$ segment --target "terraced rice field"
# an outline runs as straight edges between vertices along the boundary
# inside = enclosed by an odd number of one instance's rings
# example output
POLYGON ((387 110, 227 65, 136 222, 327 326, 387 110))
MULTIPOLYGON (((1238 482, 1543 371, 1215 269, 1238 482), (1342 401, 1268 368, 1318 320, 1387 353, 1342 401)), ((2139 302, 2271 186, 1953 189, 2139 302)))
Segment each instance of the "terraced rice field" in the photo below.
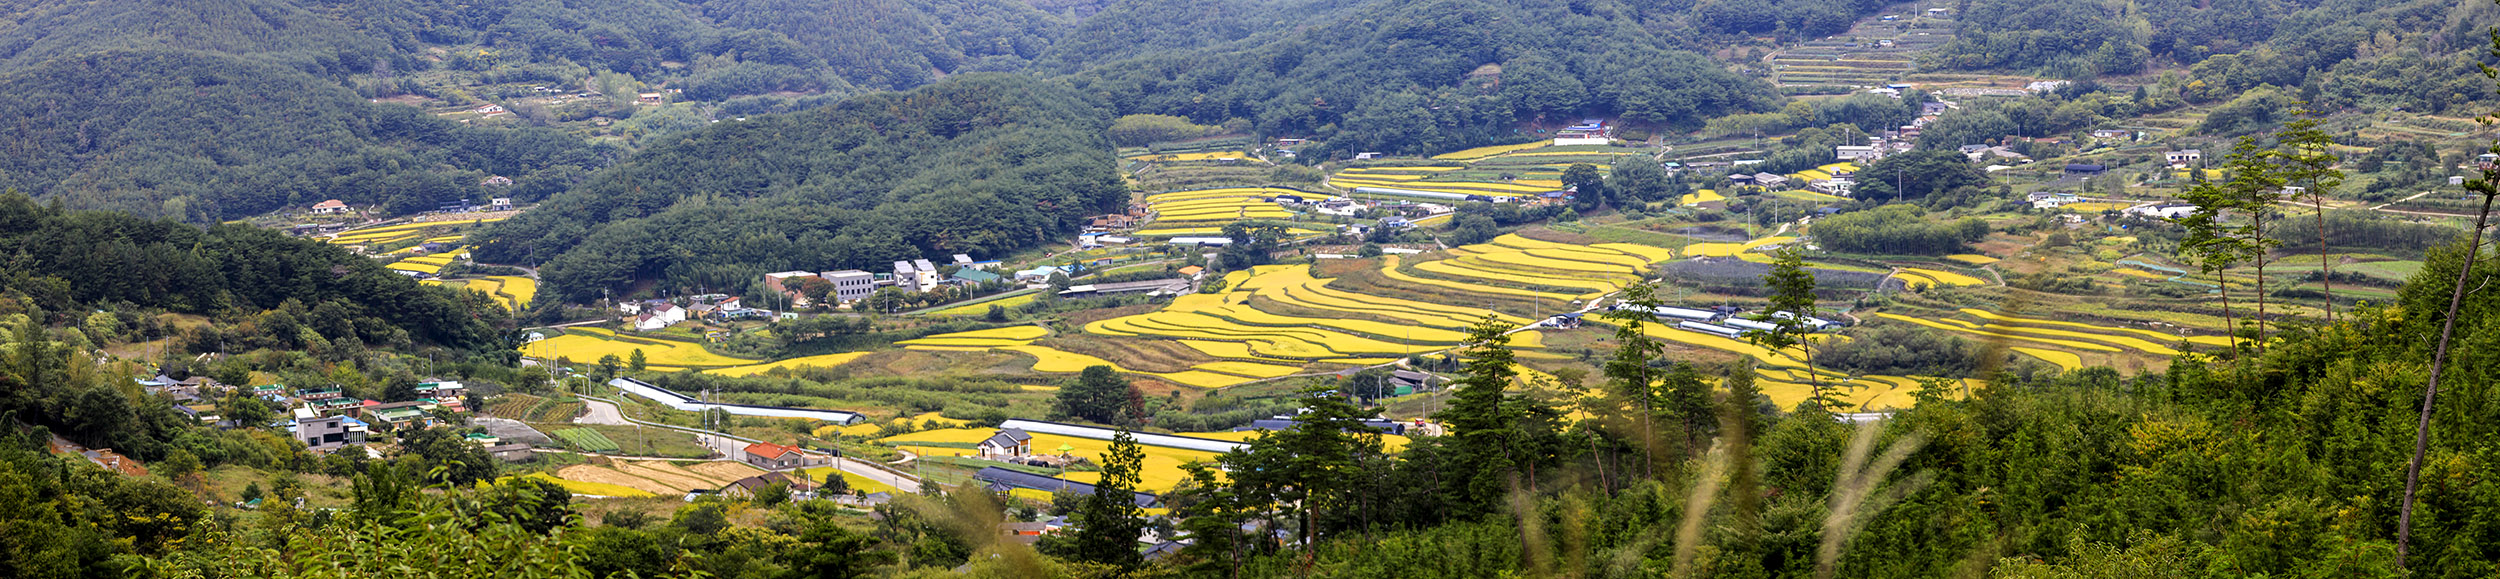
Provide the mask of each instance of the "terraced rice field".
POLYGON ((588 363, 607 355, 614 355, 621 359, 630 359, 632 352, 638 349, 644 352, 648 365, 675 368, 711 368, 753 365, 763 361, 714 354, 693 343, 668 340, 620 336, 610 330, 590 328, 570 328, 564 334, 533 342, 521 348, 525 355, 544 360, 569 359, 577 363, 588 363))
POLYGON ((776 368, 786 368, 795 370, 804 367, 814 367, 827 368, 839 366, 874 352, 848 352, 786 359, 768 363, 703 370, 704 373, 726 376, 741 377, 760 375, 776 368))
POLYGON ((1210 152, 1175 153, 1134 157, 1131 159, 1147 162, 1211 161, 1227 159, 1238 160, 1248 160, 1253 159, 1248 154, 1238 151, 1216 151, 1210 152))
POLYGON ((1533 142, 1511 145, 1479 147, 1434 156, 1433 159, 1444 160, 1469 161, 1483 159, 1507 154, 1533 150, 1549 146, 1552 142, 1548 140, 1539 140, 1533 142))
POLYGON ((1951 260, 1975 266, 1981 266, 1993 264, 2001 261, 1997 258, 1983 255, 1973 254, 1957 254, 1944 256, 1945 258, 1951 260))
POLYGON ((1261 188, 1229 188, 1177 191, 1148 196, 1145 201, 1157 215, 1157 223, 1205 221, 1223 222, 1244 219, 1290 219, 1295 213, 1267 200, 1280 195, 1293 195, 1309 200, 1326 200, 1334 197, 1288 189, 1259 187, 1261 188))
POLYGON ((657 496, 654 492, 623 485, 561 478, 543 472, 518 477, 555 484, 578 496, 592 496, 626 498, 639 498, 657 496))
MULTIPOLYGON (((2148 329, 2118 327, 2006 315, 1990 311, 1964 307, 1958 313, 2011 325, 2067 328, 2135 336, 2156 341, 2178 341, 2180 336, 2148 329)), ((2206 346, 2227 347, 2233 343, 2230 338, 2222 336, 2190 336, 2184 339, 2191 343, 2206 346)))
POLYGON ((1987 281, 1976 277, 1945 271, 1917 268, 1902 268, 1894 275, 1907 285, 1913 287, 1950 287, 1987 285, 1987 281))
POLYGON ((2083 365, 2080 355, 2069 352, 2039 348, 2021 347, 2010 347, 2011 350, 2034 357, 2058 367, 2065 371, 2079 370, 2083 365))
POLYGON ((1708 189, 1703 189, 1683 195, 1679 200, 1679 204, 1685 206, 1694 206, 1704 202, 1725 201, 1727 198, 1714 190, 1708 189))
MULTIPOLYGON (((1145 457, 1141 474, 1141 487, 1150 492, 1163 492, 1172 489, 1188 477, 1180 466, 1189 462, 1214 462, 1218 453, 1140 444, 1145 457)), ((1043 433, 1032 433, 1031 447, 1036 454, 1059 454, 1063 445, 1069 448, 1067 454, 1091 459, 1099 464, 1111 445, 1111 441, 1043 433)), ((967 428, 926 431, 881 439, 881 443, 903 447, 915 447, 913 443, 929 441, 975 443, 990 436, 996 430, 967 428)), ((934 447, 916 447, 914 451, 934 456, 971 455, 974 451, 963 448, 934 447)), ((1069 472, 1060 474, 1060 478, 1089 484, 1097 481, 1100 474, 1096 472, 1069 472)))
POLYGON ((2095 213, 2122 210, 2133 205, 2129 203, 2115 202, 2082 202, 2078 203, 2070 203, 2060 208, 2077 213, 2095 213))
POLYGON ((1698 243, 1685 247, 1684 252, 1690 255, 1713 257, 1724 257, 1735 256, 1766 246, 1788 243, 1798 238, 1791 236, 1772 236, 1741 243, 1698 243))
POLYGON ((1038 293, 1026 293, 1005 298, 957 306, 930 312, 926 315, 943 316, 968 316, 985 315, 991 306, 1010 309, 1033 302, 1038 293))
POLYGON ((490 277, 450 280, 427 279, 419 283, 430 285, 438 285, 487 293, 508 310, 517 311, 531 303, 536 293, 536 280, 519 276, 488 276, 490 277))

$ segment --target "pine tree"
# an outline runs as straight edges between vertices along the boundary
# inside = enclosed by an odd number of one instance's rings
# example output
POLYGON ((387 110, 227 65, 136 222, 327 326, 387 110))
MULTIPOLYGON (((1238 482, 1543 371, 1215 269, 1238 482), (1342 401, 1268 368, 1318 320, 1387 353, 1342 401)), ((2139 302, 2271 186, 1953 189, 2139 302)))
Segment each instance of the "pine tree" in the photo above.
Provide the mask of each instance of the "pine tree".
POLYGON ((2341 158, 2334 153, 2334 138, 2321 129, 2316 112, 2303 109, 2294 112, 2301 117, 2288 123, 2276 134, 2277 148, 2271 153, 2279 162, 2283 182, 2299 185, 2310 198, 2317 221, 2321 281, 2324 285, 2326 319, 2331 324, 2335 318, 2332 259, 2328 239, 2326 213, 2323 200, 2327 194, 2342 185, 2344 174, 2334 168, 2341 158))
MULTIPOLYGON (((2229 298, 2230 292, 2226 271, 2248 258, 2249 246, 2245 244, 2249 227, 2228 225, 2226 212, 2235 204, 2229 193, 2220 185, 2200 178, 2193 181, 2184 192, 2183 198, 2198 208, 2192 213, 2178 221, 2187 232, 2176 246, 2179 256, 2198 265, 2201 271, 2214 275, 2226 324, 2227 335, 2235 340, 2239 333, 2229 298)), ((2236 340, 2231 347, 2236 353, 2236 340)))
POLYGON ((1367 415, 1327 385, 1312 385, 1302 390, 1302 412, 1295 416, 1293 426, 1253 440, 1246 450, 1225 456, 1227 470, 1235 475, 1241 494, 1258 498, 1260 502, 1281 505, 1304 545, 1320 540, 1327 525, 1321 520, 1351 516, 1360 460, 1382 454, 1382 443, 1375 430, 1362 422, 1367 415))
POLYGON ((1498 499, 1509 493, 1508 480, 1516 464, 1510 444, 1515 420, 1504 411, 1505 391, 1517 375, 1513 353, 1507 347, 1506 325, 1490 314, 1469 329, 1463 352, 1468 358, 1463 376, 1452 384, 1457 390, 1446 409, 1433 416, 1450 427, 1449 462, 1458 472, 1443 479, 1450 513, 1459 519, 1495 511, 1499 504, 1498 499))
POLYGON ((1144 529, 1143 511, 1135 503, 1135 490, 1140 481, 1144 453, 1127 430, 1116 433, 1109 451, 1103 455, 1101 476, 1092 493, 1071 516, 1074 531, 1064 556, 1076 560, 1108 565, 1124 570, 1134 569, 1144 564, 1136 541, 1144 529))
POLYGON ((1251 521, 1255 508, 1242 498, 1233 485, 1226 483, 1216 469, 1203 462, 1190 462, 1181 466, 1189 476, 1189 483, 1167 496, 1167 503, 1174 505, 1173 514, 1181 520, 1177 528, 1188 542, 1175 557, 1176 566, 1188 577, 1238 577, 1252 542, 1240 528, 1251 521))
POLYGON ((1816 312, 1815 279, 1813 273, 1805 268, 1802 256, 1794 247, 1779 251, 1770 271, 1761 278, 1772 293, 1759 319, 1777 327, 1773 330, 1748 332, 1748 336, 1757 344, 1775 351, 1796 347, 1801 350, 1815 401, 1827 409, 1842 408, 1849 406, 1824 386, 1814 368, 1813 346, 1805 336, 1809 331, 1807 319, 1816 312))
POLYGON ((638 347, 632 350, 628 359, 627 367, 629 371, 638 374, 647 370, 647 357, 643 350, 638 347))
POLYGON ((2257 147, 2254 137, 2244 137, 2228 158, 2225 169, 2228 179, 2222 186, 2229 206, 2246 213, 2250 220, 2248 235, 2239 241, 2245 248, 2245 255, 2254 261, 2256 271, 2255 284, 2257 337, 2255 343, 2258 351, 2263 351, 2269 321, 2266 313, 2267 297, 2265 271, 2271 249, 2281 243, 2264 236, 2265 225, 2278 211, 2277 204, 2287 196, 2281 175, 2257 147))
POLYGON ((1624 399, 1635 401, 1640 413, 1644 475, 1656 479, 1656 436, 1653 421, 1656 414, 1654 407, 1655 393, 1649 365, 1664 348, 1646 334, 1647 325, 1658 323, 1654 311, 1663 304, 1655 296, 1655 287, 1647 282, 1624 288, 1616 310, 1605 313, 1603 317, 1618 324, 1615 334, 1617 349, 1615 356, 1605 363, 1603 370, 1609 381, 1611 393, 1624 399))
MULTIPOLYGON (((2475 269, 2484 229, 2489 227, 2489 217, 2495 198, 2500 198, 2500 169, 2486 164, 2482 169, 2483 177, 2468 183, 2468 189, 2481 194, 2483 198, 2464 256, 2459 265, 2459 274, 2452 286, 2451 298, 2442 321, 2441 334, 2434 353, 2419 416, 2413 450, 2406 472, 2405 490, 2400 509, 2397 543, 2397 566, 2404 567, 2407 556, 2415 502, 2421 468, 2427 448, 2434 406, 2448 359, 2457 319, 2467 291, 2466 287, 2475 269)), ((2482 69, 2487 76, 2500 78, 2500 70, 2486 65, 2482 69)), ((2492 40, 2495 50, 2500 50, 2500 32, 2495 32, 2492 40)), ((2500 146, 2493 146, 2489 151, 2500 154, 2500 146)))

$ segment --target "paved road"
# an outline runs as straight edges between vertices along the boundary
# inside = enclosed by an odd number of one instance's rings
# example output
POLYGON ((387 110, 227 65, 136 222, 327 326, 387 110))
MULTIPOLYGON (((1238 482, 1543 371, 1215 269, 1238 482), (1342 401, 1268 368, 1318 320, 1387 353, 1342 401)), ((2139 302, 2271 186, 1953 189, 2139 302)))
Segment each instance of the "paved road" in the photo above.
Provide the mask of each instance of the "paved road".
POLYGON ((575 418, 573 422, 580 424, 615 425, 631 425, 622 416, 620 411, 615 404, 604 401, 589 399, 583 399, 587 411, 581 416, 575 418))

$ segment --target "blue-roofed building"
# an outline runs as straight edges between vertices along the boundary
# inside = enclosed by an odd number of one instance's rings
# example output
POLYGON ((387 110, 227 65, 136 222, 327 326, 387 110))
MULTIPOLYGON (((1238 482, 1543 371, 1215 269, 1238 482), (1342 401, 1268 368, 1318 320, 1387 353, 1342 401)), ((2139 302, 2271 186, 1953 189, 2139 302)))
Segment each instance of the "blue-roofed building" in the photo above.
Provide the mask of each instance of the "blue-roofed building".
MULTIPOLYGON (((1004 493, 1016 488, 1033 489, 1053 493, 1066 489, 1080 495, 1091 496, 1095 490, 1094 485, 1000 467, 986 467, 975 473, 974 478, 988 483, 987 488, 993 492, 1004 493)), ((1153 494, 1137 492, 1134 497, 1135 504, 1142 508, 1161 508, 1160 498, 1153 494)))

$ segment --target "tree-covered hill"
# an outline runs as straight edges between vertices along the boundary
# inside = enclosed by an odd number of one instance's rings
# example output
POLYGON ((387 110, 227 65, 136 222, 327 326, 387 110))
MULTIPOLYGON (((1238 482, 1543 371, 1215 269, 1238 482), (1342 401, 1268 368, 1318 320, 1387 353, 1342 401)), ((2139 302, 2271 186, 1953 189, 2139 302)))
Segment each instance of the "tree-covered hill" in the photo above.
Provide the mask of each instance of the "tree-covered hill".
MULTIPOLYGON (((1107 97, 1121 113, 1172 114, 1211 124, 1240 118, 1265 133, 1316 136, 1328 141, 1327 153, 1353 151, 1423 152, 1449 150, 1509 137, 1515 119, 1571 120, 1583 115, 1608 116, 1672 126, 1695 126, 1712 115, 1768 109, 1778 100, 1769 85, 1737 75, 1648 28, 1651 21, 1680 14, 1663 7, 1638 8, 1606 2, 1435 0, 1424 2, 1371 2, 1285 35, 1244 46, 1225 45, 1162 52, 1098 65, 1077 77, 1079 87, 1107 97)), ((1091 34, 1124 36, 1126 31, 1100 30, 1091 34)))
POLYGON ((943 75, 960 72, 1017 70, 1049 48, 1067 24, 1016 0, 698 0, 703 12, 729 28, 772 31, 789 37, 821 58, 834 73, 857 85, 878 89, 900 90, 926 84, 943 75))
POLYGON ((482 350, 500 344, 497 327, 507 314, 484 295, 422 285, 341 248, 245 225, 219 225, 203 228, 168 220, 151 220, 116 212, 67 210, 43 206, 21 193, 0 193, 0 295, 25 297, 32 305, 54 313, 79 316, 108 304, 155 311, 218 316, 276 309, 289 302, 337 308, 345 328, 313 328, 334 340, 348 334, 373 345, 401 341, 482 350))
POLYGON ((1164 51, 1196 49, 1254 38, 1266 39, 1279 36, 1361 4, 1307 0, 1130 0, 1108 3, 1102 10, 1076 23, 1036 64, 1050 72, 1075 73, 1094 65, 1164 51))
POLYGON ((2193 67, 2202 89, 2226 96, 2267 84, 2303 88, 2309 97, 2382 94, 2416 99, 2407 107, 2442 109, 2459 95, 2481 92, 2469 85, 2485 30, 2500 19, 2500 8, 2488 2, 2344 0, 2147 0, 2139 2, 2096 0, 1974 0, 1962 4, 1956 38, 1938 54, 1934 64, 1947 69, 2020 71, 2072 78, 2138 73, 2164 64, 2193 67))
POLYGON ((169 48, 235 54, 273 55, 281 59, 342 71, 366 71, 379 59, 397 59, 392 46, 357 29, 352 23, 312 9, 298 0, 32 0, 0 6, 0 70, 32 66, 52 59, 111 49, 169 48))
POLYGON ((391 2, 351 2, 335 0, 37 0, 29 7, 0 7, 0 70, 31 66, 51 59, 108 49, 173 48, 263 57, 327 74, 402 74, 437 69, 483 70, 500 65, 550 65, 627 73, 649 82, 683 80, 729 96, 785 90, 849 92, 853 84, 878 89, 906 89, 958 72, 1017 69, 1046 49, 1067 25, 1063 20, 1012 0, 606 0, 594 3, 559 0, 406 0, 391 2))
POLYGON ((198 221, 223 220, 336 198, 355 204, 382 204, 394 211, 430 210, 442 201, 475 197, 482 178, 498 174, 525 183, 521 192, 559 190, 565 177, 605 163, 603 154, 575 138, 542 129, 491 130, 467 128, 403 106, 370 104, 342 86, 283 66, 206 53, 159 51, 97 53, 57 60, 0 77, 0 131, 0 183, 41 196, 57 197, 78 208, 105 208, 198 221))
POLYGON ((726 121, 644 151, 532 211, 474 235, 481 261, 540 264, 549 290, 571 299, 596 298, 602 288, 619 288, 639 279, 658 279, 668 287, 741 287, 767 271, 875 266, 897 260, 961 253, 996 255, 1073 233, 1081 217, 1120 207, 1127 197, 1104 133, 1112 117, 1100 105, 1058 83, 1014 75, 963 75, 906 93, 874 93, 810 111, 726 121))

